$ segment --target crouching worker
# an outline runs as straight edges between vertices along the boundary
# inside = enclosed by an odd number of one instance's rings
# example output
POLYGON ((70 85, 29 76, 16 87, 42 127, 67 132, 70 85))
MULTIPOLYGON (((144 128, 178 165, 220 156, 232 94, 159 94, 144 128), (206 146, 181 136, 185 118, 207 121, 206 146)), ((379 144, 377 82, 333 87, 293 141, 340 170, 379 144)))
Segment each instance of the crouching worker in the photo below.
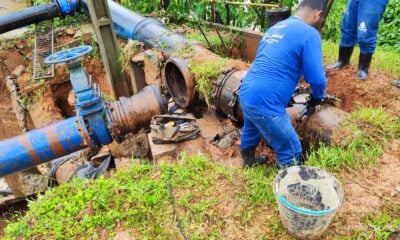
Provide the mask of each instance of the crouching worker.
POLYGON ((299 6, 296 15, 278 23, 267 31, 260 42, 253 65, 244 79, 240 89, 240 104, 243 111, 244 121, 241 138, 241 153, 245 166, 252 166, 264 162, 266 157, 255 157, 255 150, 259 143, 262 136, 277 154, 277 165, 280 169, 299 164, 302 152, 302 147, 298 136, 295 131, 290 118, 285 108, 288 104, 302 75, 310 85, 311 91, 311 99, 309 103, 317 105, 324 99, 327 82, 323 66, 321 37, 316 28, 326 10, 325 0, 303 0, 299 6))

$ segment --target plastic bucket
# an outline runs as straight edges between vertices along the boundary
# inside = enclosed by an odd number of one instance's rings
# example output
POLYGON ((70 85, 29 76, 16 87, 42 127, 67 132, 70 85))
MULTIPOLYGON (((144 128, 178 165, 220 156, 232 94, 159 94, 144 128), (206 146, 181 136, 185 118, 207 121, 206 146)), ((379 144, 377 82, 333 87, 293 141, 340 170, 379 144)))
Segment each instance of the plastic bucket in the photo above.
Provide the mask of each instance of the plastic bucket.
POLYGON ((274 181, 274 193, 277 200, 281 220, 285 229, 294 237, 300 239, 319 239, 328 227, 336 213, 343 203, 344 193, 340 182, 331 174, 323 170, 311 167, 301 166, 293 166, 285 169, 279 172, 274 181))

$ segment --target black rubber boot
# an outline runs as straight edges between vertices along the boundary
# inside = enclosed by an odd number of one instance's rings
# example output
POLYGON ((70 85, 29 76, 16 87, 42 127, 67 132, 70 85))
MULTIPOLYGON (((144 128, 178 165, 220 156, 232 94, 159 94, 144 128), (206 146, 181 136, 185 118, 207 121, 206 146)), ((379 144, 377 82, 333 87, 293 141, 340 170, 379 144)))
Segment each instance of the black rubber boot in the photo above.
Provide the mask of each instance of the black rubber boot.
POLYGON ((372 55, 374 54, 364 54, 360 53, 359 60, 358 69, 357 76, 356 74, 357 79, 362 80, 366 80, 366 79, 368 75, 368 70, 372 59, 372 55))
POLYGON ((400 88, 400 80, 395 80, 392 82, 392 86, 393 85, 398 88, 400 88))
POLYGON ((333 70, 340 69, 346 66, 350 63, 350 59, 354 49, 354 47, 344 47, 340 46, 339 49, 339 54, 338 61, 335 63, 327 66, 326 69, 329 70, 333 70))
POLYGON ((250 167, 265 163, 267 159, 265 156, 263 156, 255 157, 255 148, 247 150, 244 150, 246 151, 241 150, 241 154, 243 161, 243 167, 250 167))

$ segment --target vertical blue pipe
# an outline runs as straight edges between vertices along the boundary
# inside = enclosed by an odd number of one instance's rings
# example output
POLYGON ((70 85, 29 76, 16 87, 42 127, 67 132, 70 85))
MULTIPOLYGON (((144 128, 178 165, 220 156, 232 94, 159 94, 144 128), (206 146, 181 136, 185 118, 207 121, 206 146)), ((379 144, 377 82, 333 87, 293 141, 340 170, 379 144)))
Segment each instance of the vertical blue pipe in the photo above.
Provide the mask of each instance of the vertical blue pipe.
POLYGON ((77 117, 73 117, 49 126, 43 128, 31 131, 23 135, 1 141, 0 144, 0 177, 32 167, 82 149, 86 147, 86 145, 81 134, 78 129, 78 125, 76 121, 77 117))

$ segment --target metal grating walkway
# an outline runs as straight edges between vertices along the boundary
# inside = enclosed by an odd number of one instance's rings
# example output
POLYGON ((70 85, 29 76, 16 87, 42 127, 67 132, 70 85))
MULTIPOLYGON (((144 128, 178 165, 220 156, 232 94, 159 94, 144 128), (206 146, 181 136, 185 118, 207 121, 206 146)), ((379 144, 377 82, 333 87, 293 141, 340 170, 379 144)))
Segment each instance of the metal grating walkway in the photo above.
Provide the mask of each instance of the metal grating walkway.
POLYGON ((44 59, 48 56, 54 53, 54 27, 52 19, 51 20, 41 22, 35 26, 35 38, 34 59, 34 63, 33 74, 35 80, 54 77, 54 64, 49 65, 44 63, 44 59))

